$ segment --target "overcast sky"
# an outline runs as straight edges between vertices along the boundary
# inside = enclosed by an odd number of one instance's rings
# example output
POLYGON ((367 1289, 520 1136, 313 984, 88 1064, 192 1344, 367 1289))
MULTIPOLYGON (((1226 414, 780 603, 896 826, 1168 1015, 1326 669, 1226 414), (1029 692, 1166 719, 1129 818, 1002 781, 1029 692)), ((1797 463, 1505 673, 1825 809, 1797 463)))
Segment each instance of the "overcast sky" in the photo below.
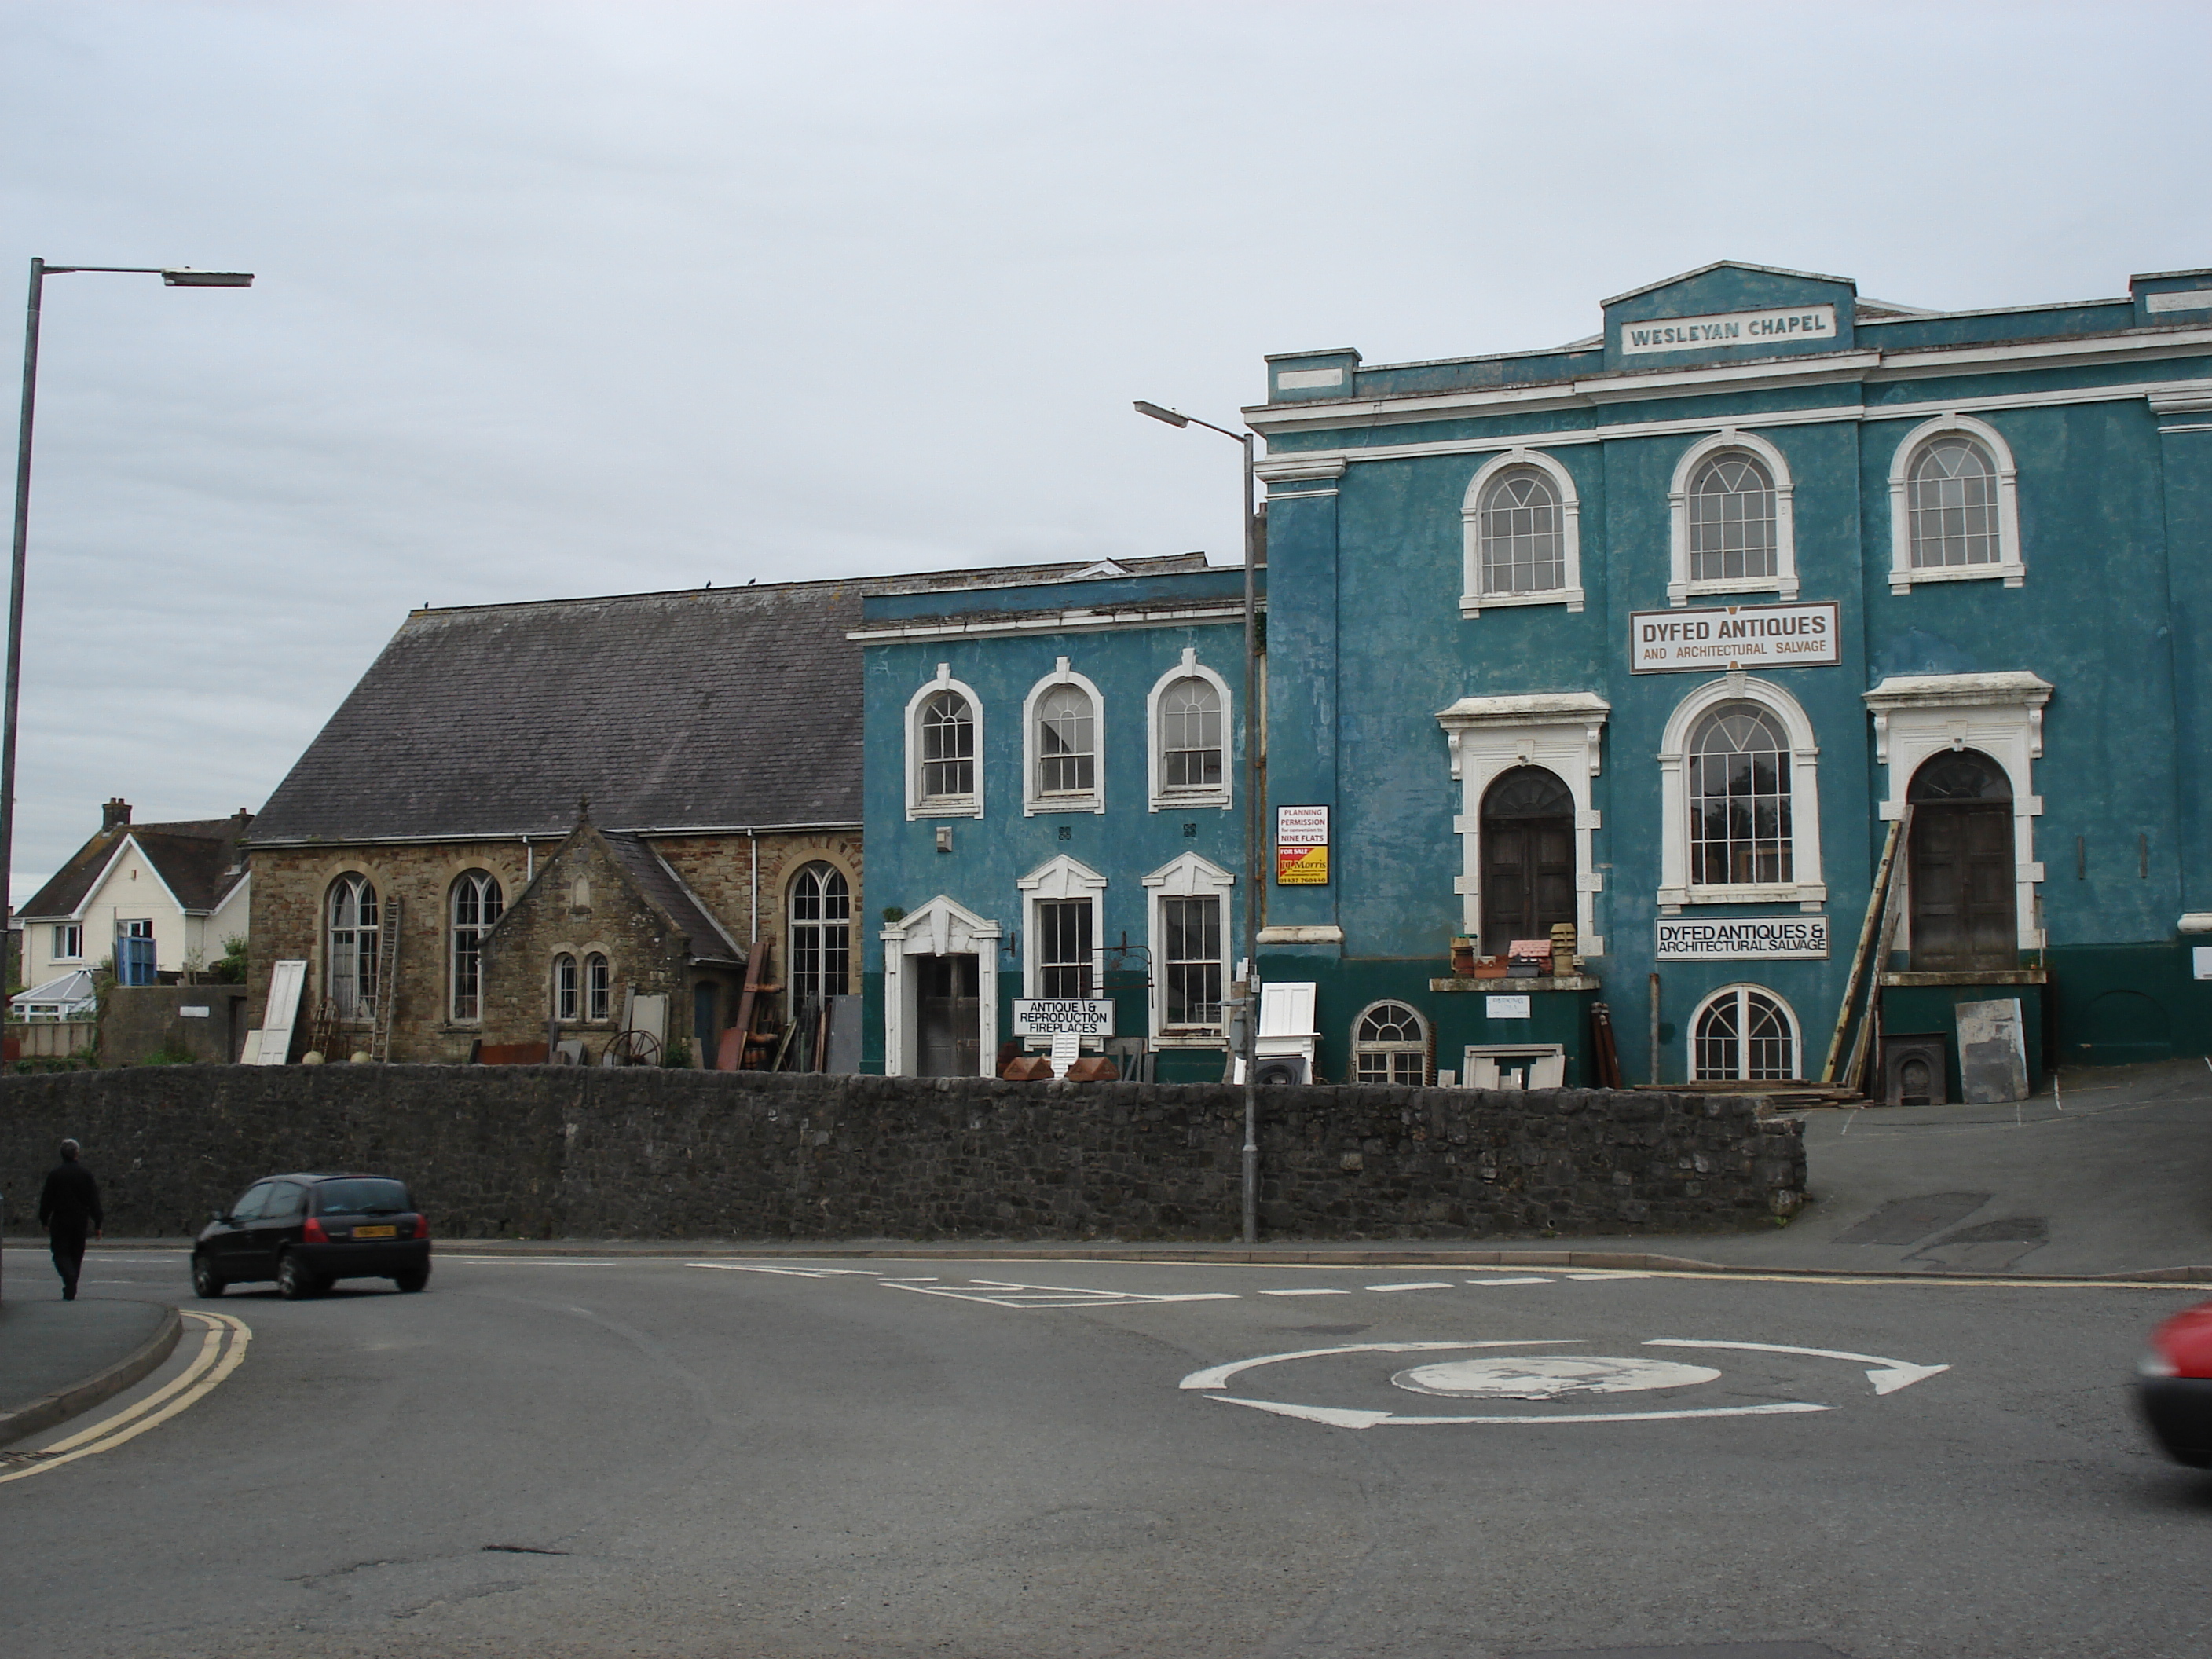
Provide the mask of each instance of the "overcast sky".
POLYGON ((2195 5, 931 4, 0 3, 0 295, 14 295, 29 261, 251 269, 251 291, 166 290, 152 276, 61 276, 47 284, 32 527, 15 896, 25 899, 122 794, 143 822, 257 809, 410 607, 1109 555, 1237 551, 1235 449, 1133 415, 1141 396, 1222 421, 1262 395, 1263 353, 1351 344, 1374 362, 1540 347, 1595 331, 1601 297, 1722 257, 1845 275, 1872 297, 1955 308, 2124 293, 2129 273, 2212 264, 2206 198, 2212 7, 2195 5))

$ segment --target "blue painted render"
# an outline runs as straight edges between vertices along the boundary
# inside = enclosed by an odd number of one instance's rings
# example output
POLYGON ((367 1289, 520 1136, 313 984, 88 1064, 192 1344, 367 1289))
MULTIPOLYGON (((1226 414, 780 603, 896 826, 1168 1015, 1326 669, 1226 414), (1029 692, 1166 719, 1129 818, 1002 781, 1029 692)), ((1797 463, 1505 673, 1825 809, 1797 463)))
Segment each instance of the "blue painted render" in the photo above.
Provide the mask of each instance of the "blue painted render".
MULTIPOLYGON (((1000 927, 997 1030, 983 1034, 989 1054, 1011 1037, 1012 1003, 1025 994, 1023 878, 1063 854, 1104 878, 1097 939, 1105 957, 1103 993, 1116 1003, 1116 1033, 1142 1037, 1150 1030, 1148 875, 1192 851, 1236 877, 1224 923, 1240 939, 1245 890, 1244 804, 1153 809, 1148 779, 1148 697, 1188 648, 1231 689, 1227 722, 1231 775, 1243 763, 1243 573, 1240 568, 993 587, 981 571, 975 586, 874 596, 865 601, 863 642, 866 762, 865 798, 869 915, 860 918, 867 1033, 862 1069, 884 1070, 884 926, 942 895, 1000 927), (1025 699, 1061 660, 1098 688, 1103 725, 1098 760, 1104 811, 1024 811, 1023 717, 1025 699), (981 705, 981 817, 908 817, 906 711, 917 690, 938 678, 940 665, 981 705), (1205 622, 1178 618, 1193 608, 1214 613, 1205 622), (915 629, 947 630, 931 637, 894 637, 915 629), (948 830, 951 850, 939 851, 939 830, 948 830)), ((1162 1056, 1162 1080, 1218 1080, 1224 1060, 1218 1044, 1162 1056)))
MULTIPOLYGON (((1463 921, 1460 791, 1437 713, 1460 698, 1589 692, 1610 704, 1590 799, 1602 823, 1590 838, 1601 976, 1631 1079, 1644 1076, 1648 975, 1661 973, 1662 1079, 1687 1076, 1689 1017, 1709 992, 1746 981, 1780 994, 1797 1017, 1802 1071, 1818 1070, 1888 825, 1879 811, 1891 788, 1865 693, 1892 677, 2034 674, 2052 688, 2035 729, 2028 822, 2039 879, 2024 883, 2021 961, 2051 981, 2021 993, 2051 1019, 2052 1054, 2071 1060, 2205 1051, 2212 1043, 2181 918, 2212 910, 2211 678, 2195 648, 2212 620, 2212 272, 2136 277, 2127 297, 1942 315, 1859 300, 1850 280, 1723 263, 1607 301, 1600 340, 1546 350, 1370 367, 1348 350, 1270 357, 1271 389, 1286 371, 1343 369, 1342 388, 1279 392, 1246 415, 1269 441, 1268 802, 1333 807, 1332 884, 1266 891, 1265 925, 1341 927, 1343 941, 1262 951, 1264 976, 1320 981, 1322 1073, 1346 1075, 1352 1018, 1376 996, 1408 1000, 1431 1021, 1441 1066, 1463 1042, 1504 1040, 1469 1012, 1480 997, 1428 992, 1463 921), (1713 673, 1629 672, 1630 613, 1669 610, 1670 480, 1691 446, 1727 429, 1757 435, 1782 453, 1793 489, 1799 601, 1839 606, 1840 662, 1759 671, 1800 704, 1815 735, 1827 960, 1655 961, 1662 828, 1657 755, 1669 714, 1713 673), (2012 454, 2023 578, 1929 582, 1892 592, 1892 466, 1916 428, 1950 411, 1987 423, 2012 454), (1475 472, 1517 437, 1565 469, 1579 501, 1581 611, 1540 604, 1462 616, 1464 499, 1475 472), (1834 307, 1835 336, 1711 343, 1626 356, 1623 330, 1766 311, 1809 315, 1834 307)), ((1804 915, 1799 904, 1682 906, 1686 917, 1804 915)), ((1751 588, 1690 604, 1777 603, 1751 588)))

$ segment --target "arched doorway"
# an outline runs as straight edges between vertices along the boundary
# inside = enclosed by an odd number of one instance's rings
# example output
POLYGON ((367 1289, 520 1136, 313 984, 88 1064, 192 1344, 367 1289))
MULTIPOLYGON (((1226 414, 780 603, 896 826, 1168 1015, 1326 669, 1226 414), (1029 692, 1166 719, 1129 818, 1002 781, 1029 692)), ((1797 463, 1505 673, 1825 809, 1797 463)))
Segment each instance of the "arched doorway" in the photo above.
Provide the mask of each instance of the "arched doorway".
POLYGON ((1482 799, 1480 830, 1482 850, 1482 954, 1494 956, 1504 952, 1513 940, 1547 938, 1554 923, 1576 921, 1574 804, 1569 787, 1558 775, 1543 768, 1525 765, 1504 773, 1492 783, 1482 799))
POLYGON ((2012 790, 2002 766, 1981 751, 1961 749, 1934 755, 1915 772, 1906 796, 1913 811, 1909 854, 1911 963, 1916 972, 2012 969, 2019 963, 2012 790))

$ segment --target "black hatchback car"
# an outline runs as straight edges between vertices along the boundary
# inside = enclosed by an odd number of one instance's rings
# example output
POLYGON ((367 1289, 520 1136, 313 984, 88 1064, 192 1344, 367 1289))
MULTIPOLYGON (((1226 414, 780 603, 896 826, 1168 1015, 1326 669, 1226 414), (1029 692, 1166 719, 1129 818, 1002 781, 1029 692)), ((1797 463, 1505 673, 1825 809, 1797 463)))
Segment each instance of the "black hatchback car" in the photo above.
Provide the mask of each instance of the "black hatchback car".
POLYGON ((400 1180, 357 1174, 291 1174, 258 1181, 198 1235, 191 1255, 194 1291, 202 1297, 219 1297, 231 1283, 274 1280, 282 1297, 294 1299, 319 1294, 340 1278, 389 1277, 402 1291, 421 1291, 429 1280, 431 1244, 428 1221, 400 1180))

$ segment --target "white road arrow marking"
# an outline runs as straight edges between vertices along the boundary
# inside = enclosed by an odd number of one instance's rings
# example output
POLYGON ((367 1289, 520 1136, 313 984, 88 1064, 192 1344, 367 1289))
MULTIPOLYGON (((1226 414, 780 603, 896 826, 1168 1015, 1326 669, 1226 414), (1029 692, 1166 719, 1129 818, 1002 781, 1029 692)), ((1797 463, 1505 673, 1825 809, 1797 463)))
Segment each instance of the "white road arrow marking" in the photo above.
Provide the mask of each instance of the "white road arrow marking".
POLYGON ((1460 1416, 1397 1415, 1390 1413, 1288 1404, 1216 1395, 1215 1401, 1337 1427, 1364 1429, 1380 1425, 1504 1425, 1540 1426, 1551 1425, 1638 1422, 1824 1412, 1833 1408, 1816 1404, 1796 1402, 1728 1407, 1572 1414, 1535 1414, 1460 1416))
POLYGON ((694 1261, 686 1263, 686 1267, 816 1279, 835 1276, 856 1276, 881 1277, 878 1270, 772 1266, 714 1261, 694 1261))
POLYGON ((1418 1341, 1350 1345, 1256 1357, 1194 1372, 1182 1378, 1178 1387, 1185 1390, 1210 1390, 1224 1388, 1231 1377, 1251 1368, 1291 1360, 1364 1352, 1413 1352, 1449 1351, 1508 1346, 1547 1346, 1561 1345, 1546 1338, 1524 1340, 1473 1341, 1418 1341))
POLYGON ((1877 1356, 1805 1347, 1740 1341, 1651 1339, 1644 1346, 1755 1351, 1824 1358, 1864 1364, 1870 1368, 1865 1372, 1877 1395, 1887 1395, 1950 1369, 1948 1364, 1921 1365, 1877 1356))

